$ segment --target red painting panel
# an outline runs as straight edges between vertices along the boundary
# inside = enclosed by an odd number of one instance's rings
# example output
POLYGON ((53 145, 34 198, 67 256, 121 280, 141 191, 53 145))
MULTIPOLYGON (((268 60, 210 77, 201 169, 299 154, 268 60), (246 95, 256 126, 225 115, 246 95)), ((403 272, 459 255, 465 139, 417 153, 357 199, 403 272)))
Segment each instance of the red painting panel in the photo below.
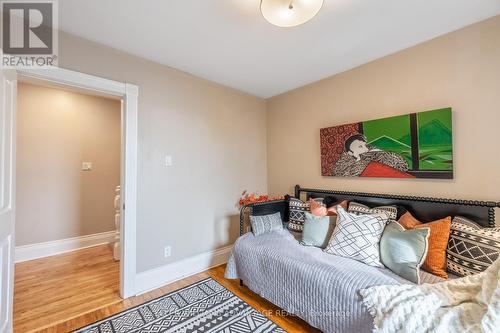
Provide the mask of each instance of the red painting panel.
POLYGON ((360 123, 353 123, 355 124, 350 124, 325 128, 320 130, 321 163, 322 173, 323 176, 331 176, 332 174, 333 167, 344 151, 344 142, 353 135, 359 133, 360 123))

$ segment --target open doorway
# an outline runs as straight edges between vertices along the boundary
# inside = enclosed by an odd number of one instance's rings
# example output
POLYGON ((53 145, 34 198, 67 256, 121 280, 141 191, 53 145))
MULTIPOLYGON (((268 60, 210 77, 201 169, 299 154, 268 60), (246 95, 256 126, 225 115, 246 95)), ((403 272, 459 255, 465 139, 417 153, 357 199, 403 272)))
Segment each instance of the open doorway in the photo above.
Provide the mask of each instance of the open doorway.
POLYGON ((16 253, 14 300, 14 328, 18 331, 31 331, 66 318, 70 318, 97 308, 121 301, 119 292, 120 228, 121 139, 121 123, 122 103, 120 97, 99 95, 78 89, 57 86, 35 80, 19 80, 17 87, 16 221, 15 225, 16 253))
MULTIPOLYGON (((0 293, 2 297, 2 304, 0 308, 0 331, 12 332, 13 322, 14 264, 14 258, 16 198, 15 194, 16 186, 16 131, 17 105, 17 81, 26 79, 40 81, 46 84, 56 85, 64 89, 75 89, 93 93, 98 95, 115 96, 122 100, 122 126, 120 201, 120 235, 121 249, 119 265, 120 277, 120 295, 124 299, 136 294, 135 288, 136 272, 136 225, 137 193, 137 140, 138 87, 132 84, 119 82, 61 68, 51 68, 50 70, 40 69, 20 69, 14 70, 4 69, 0 70, 0 96, 3 103, 0 103, 0 137, 0 239, 1 275, 0 273, 0 293)), ((53 293, 58 293, 56 288, 53 293)))

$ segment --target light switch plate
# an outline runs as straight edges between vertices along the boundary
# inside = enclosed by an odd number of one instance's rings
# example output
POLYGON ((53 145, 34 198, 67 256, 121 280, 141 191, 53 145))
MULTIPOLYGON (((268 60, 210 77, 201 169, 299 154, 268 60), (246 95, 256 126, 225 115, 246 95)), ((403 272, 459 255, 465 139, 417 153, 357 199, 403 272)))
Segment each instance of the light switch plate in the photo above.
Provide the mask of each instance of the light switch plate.
POLYGON ((92 169, 92 162, 82 162, 82 171, 91 171, 92 169))
POLYGON ((170 155, 166 155, 165 160, 165 166, 170 167, 173 165, 172 156, 170 155))

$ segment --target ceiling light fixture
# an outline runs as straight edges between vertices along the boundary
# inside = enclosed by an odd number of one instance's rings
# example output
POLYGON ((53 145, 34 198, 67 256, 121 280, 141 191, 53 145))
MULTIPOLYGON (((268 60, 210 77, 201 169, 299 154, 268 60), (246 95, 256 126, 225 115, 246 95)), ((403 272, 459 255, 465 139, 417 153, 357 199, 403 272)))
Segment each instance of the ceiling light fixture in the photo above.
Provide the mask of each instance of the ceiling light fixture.
POLYGON ((320 10, 323 4, 323 0, 261 0, 261 13, 268 22, 276 26, 283 27, 291 27, 300 25, 312 19, 320 10))

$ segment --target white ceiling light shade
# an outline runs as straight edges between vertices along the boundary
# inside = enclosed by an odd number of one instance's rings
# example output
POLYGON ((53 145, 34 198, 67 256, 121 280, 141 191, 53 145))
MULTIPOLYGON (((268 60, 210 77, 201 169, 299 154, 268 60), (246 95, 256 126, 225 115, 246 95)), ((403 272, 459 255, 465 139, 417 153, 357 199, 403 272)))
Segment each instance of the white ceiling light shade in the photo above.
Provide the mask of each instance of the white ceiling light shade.
POLYGON ((276 26, 283 27, 293 27, 304 23, 312 19, 320 10, 323 4, 323 0, 261 0, 261 13, 268 22, 276 26))

